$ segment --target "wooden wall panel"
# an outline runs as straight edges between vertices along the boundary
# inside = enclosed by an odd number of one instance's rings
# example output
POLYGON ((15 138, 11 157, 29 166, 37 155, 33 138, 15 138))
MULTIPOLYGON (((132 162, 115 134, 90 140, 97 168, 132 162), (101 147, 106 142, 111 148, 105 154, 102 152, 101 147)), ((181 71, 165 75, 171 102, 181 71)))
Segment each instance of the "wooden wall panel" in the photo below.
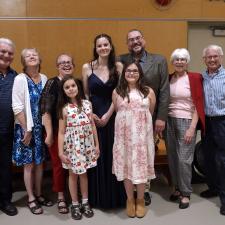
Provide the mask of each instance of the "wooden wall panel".
POLYGON ((20 56, 21 50, 28 45, 27 22, 26 24, 26 21, 10 21, 0 20, 0 37, 10 38, 15 43, 16 47, 16 49, 14 61, 12 66, 19 72, 21 71, 20 56))
POLYGON ((13 21, 0 19, 1 36, 7 36, 13 39, 17 46, 17 53, 15 63, 15 68, 20 68, 19 58, 19 54, 22 48, 27 47, 36 47, 41 53, 43 60, 43 72, 50 76, 55 75, 55 59, 57 55, 63 52, 67 52, 74 55, 77 67, 76 72, 77 76, 80 76, 82 64, 92 58, 93 39, 97 34, 105 32, 112 36, 118 54, 127 52, 126 39, 127 31, 133 28, 139 28, 144 32, 147 43, 147 47, 150 51, 160 53, 164 55, 169 59, 172 49, 179 47, 187 47, 187 24, 189 20, 225 20, 225 5, 224 1, 192 0, 174 0, 174 4, 169 9, 161 11, 156 9, 153 5, 151 0, 115 0, 113 1, 99 0, 25 0, 0 0, 0 17, 40 17, 40 20, 33 19, 13 21), (56 17, 54 21, 46 17, 56 17))
POLYGON ((204 0, 202 6, 202 17, 205 18, 210 18, 221 19, 225 19, 225 1, 221 0, 217 1, 213 0, 215 1, 204 0))
POLYGON ((89 17, 104 18, 123 18, 146 17, 170 18, 199 17, 201 14, 201 4, 203 0, 174 0, 175 2, 172 7, 164 11, 160 11, 154 7, 151 0, 116 0, 112 1, 102 0, 68 0, 64 1, 60 0, 27 0, 28 4, 28 16, 47 17, 72 17, 85 18, 89 17))
POLYGON ((93 21, 29 21, 28 26, 29 34, 28 47, 35 47, 39 50, 43 60, 43 70, 48 76, 52 76, 56 74, 55 65, 55 57, 61 53, 69 53, 74 56, 76 64, 76 75, 80 78, 82 64, 92 59, 93 40, 95 36, 101 33, 107 33, 112 37, 116 50, 117 54, 119 54, 127 52, 126 39, 127 31, 133 28, 139 28, 144 32, 147 43, 147 49, 153 52, 157 52, 165 55, 169 59, 172 50, 177 47, 187 47, 187 39, 186 35, 187 31, 187 26, 185 22, 177 22, 172 24, 169 22, 135 22, 125 21, 121 22, 93 21))
POLYGON ((221 0, 217 1, 201 0, 174 0, 174 4, 170 8, 166 10, 161 10, 156 9, 152 3, 153 0, 116 0, 112 1, 100 0, 68 0, 64 1, 60 0, 27 0, 28 16, 47 17, 63 17, 88 18, 92 17, 101 18, 127 18, 125 17, 132 18, 142 17, 149 18, 179 18, 181 19, 186 18, 199 19, 216 18, 225 19, 225 2, 221 0))

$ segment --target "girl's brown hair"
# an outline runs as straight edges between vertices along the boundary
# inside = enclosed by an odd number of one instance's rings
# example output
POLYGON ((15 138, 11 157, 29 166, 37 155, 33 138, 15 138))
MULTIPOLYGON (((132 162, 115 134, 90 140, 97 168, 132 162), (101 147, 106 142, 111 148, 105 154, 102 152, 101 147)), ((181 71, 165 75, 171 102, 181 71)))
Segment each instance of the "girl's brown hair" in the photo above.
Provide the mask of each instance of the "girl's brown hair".
POLYGON ((139 63, 133 62, 132 63, 126 64, 124 66, 120 80, 119 84, 116 89, 116 92, 123 98, 127 97, 128 98, 128 102, 130 102, 129 95, 130 90, 129 87, 127 80, 125 78, 125 73, 127 69, 130 65, 135 64, 137 66, 139 74, 139 79, 137 80, 136 87, 143 95, 145 99, 149 93, 149 89, 145 84, 144 79, 144 75, 141 67, 139 63))
POLYGON ((63 114, 62 112, 63 108, 66 104, 71 102, 70 98, 65 94, 64 89, 63 87, 66 81, 70 80, 74 80, 78 88, 78 93, 76 97, 77 103, 77 105, 80 111, 81 111, 82 105, 83 94, 81 84, 79 80, 75 78, 71 75, 67 75, 61 80, 60 85, 59 93, 58 104, 58 118, 61 119, 63 118, 63 114))

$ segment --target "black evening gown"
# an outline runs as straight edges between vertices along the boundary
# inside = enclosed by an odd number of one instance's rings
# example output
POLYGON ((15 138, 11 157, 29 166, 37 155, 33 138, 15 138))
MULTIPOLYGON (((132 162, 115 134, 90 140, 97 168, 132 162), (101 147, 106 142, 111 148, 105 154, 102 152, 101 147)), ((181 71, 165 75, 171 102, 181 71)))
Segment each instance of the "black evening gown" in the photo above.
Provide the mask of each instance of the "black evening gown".
MULTIPOLYGON (((115 114, 113 114, 106 126, 101 128, 97 128, 98 135, 100 148, 100 156, 97 163, 97 166, 93 168, 88 170, 89 196, 89 200, 90 204, 94 207, 105 209, 117 208, 125 206, 126 196, 124 187, 123 182, 118 182, 114 174, 112 174, 112 152, 114 137, 114 128, 115 114)), ((88 83, 90 95, 90 99, 92 103, 93 107, 93 112, 100 117, 105 114, 108 110, 112 102, 112 93, 118 82, 109 80, 104 83, 99 77, 92 73, 88 79, 88 83)))

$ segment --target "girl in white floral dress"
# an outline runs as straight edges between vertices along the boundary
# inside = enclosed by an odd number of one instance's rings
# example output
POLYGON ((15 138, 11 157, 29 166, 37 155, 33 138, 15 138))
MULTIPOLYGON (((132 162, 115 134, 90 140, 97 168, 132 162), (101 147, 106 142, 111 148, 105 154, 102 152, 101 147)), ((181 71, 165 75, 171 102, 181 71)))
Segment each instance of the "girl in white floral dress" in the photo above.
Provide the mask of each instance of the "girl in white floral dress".
POLYGON ((127 197, 127 214, 130 218, 136 216, 140 218, 145 215, 145 209, 144 196, 145 184, 147 180, 155 178, 154 165, 154 150, 153 135, 152 116, 155 104, 155 94, 151 88, 144 86, 143 81, 143 73, 140 65, 135 62, 124 67, 123 73, 122 73, 119 85, 113 92, 113 102, 117 112, 115 123, 115 134, 113 150, 113 169, 118 181, 124 181, 127 197), (135 184, 137 191, 137 198, 135 204, 134 193, 134 188, 135 184))
POLYGON ((72 200, 71 215, 73 219, 78 220, 82 218, 82 214, 87 217, 93 217, 93 212, 88 203, 88 188, 87 169, 91 168, 97 165, 97 159, 99 155, 99 147, 96 129, 92 116, 92 108, 91 103, 87 100, 81 100, 81 92, 78 81, 72 76, 66 76, 61 82, 59 102, 59 131, 58 138, 59 156, 65 169, 69 169, 69 188, 72 200), (79 176, 82 199, 82 203, 79 205, 77 190, 78 185, 77 184, 78 178, 79 176))

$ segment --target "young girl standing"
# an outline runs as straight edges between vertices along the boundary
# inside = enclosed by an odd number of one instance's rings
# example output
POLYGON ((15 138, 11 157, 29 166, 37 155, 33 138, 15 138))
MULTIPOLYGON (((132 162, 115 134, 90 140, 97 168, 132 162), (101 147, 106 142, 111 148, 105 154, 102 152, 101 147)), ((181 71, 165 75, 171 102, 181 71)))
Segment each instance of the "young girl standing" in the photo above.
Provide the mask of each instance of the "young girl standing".
POLYGON ((87 169, 91 168, 97 165, 97 159, 99 155, 99 147, 96 129, 92 116, 92 110, 91 103, 87 100, 81 100, 81 90, 78 81, 72 76, 66 76, 61 82, 59 105, 59 129, 58 138, 59 156, 65 169, 69 169, 69 187, 71 198, 72 198, 71 215, 73 219, 78 220, 82 218, 82 214, 87 217, 92 217, 94 214, 88 203, 88 188, 87 169), (79 203, 77 189, 78 176, 79 177, 82 199, 81 205, 79 203))
POLYGON ((140 65, 135 62, 124 67, 119 85, 113 92, 113 100, 117 113, 115 121, 115 134, 113 150, 113 169, 118 181, 123 181, 126 190, 127 198, 127 204, 126 208, 128 217, 144 217, 145 213, 144 191, 147 180, 155 178, 154 165, 154 148, 153 137, 152 116, 155 104, 155 96, 154 91, 150 88, 143 85, 143 73, 140 65), (136 204, 134 197, 134 186, 136 184, 137 194, 136 204))

